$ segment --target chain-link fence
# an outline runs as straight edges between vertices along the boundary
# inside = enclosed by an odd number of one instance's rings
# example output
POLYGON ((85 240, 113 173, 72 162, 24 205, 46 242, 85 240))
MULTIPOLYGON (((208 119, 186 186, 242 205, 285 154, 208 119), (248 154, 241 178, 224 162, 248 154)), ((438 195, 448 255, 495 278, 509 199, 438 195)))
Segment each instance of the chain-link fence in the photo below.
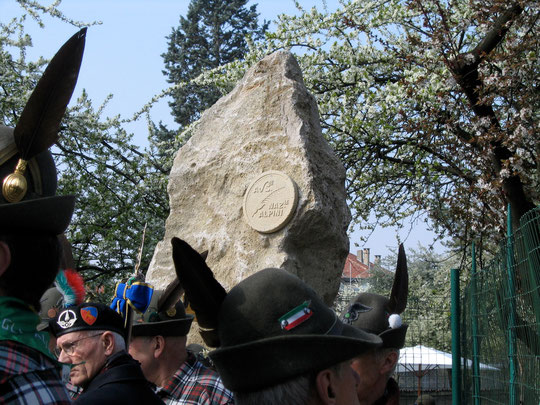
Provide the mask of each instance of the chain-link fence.
MULTIPOLYGON (((521 217, 519 229, 501 243, 497 254, 485 267, 477 270, 473 245, 472 250, 472 273, 462 275, 462 279, 468 279, 467 284, 461 290, 460 320, 461 378, 456 374, 462 386, 452 384, 452 371, 456 365, 452 355, 452 328, 457 324, 451 320, 451 295, 450 286, 433 292, 428 289, 419 294, 409 294, 409 301, 402 317, 409 325, 404 351, 412 351, 410 364, 401 356, 395 375, 401 390, 401 404, 412 405, 420 395, 430 394, 437 405, 464 404, 478 404, 540 405, 540 206, 521 217), (417 360, 425 353, 431 351, 438 352, 426 361, 417 360), (452 389, 456 397, 452 400, 452 389)), ((366 285, 345 285, 336 301, 336 308, 340 311, 366 285)))
MULTIPOLYGON (((451 367, 448 363, 448 356, 451 349, 450 304, 450 285, 446 291, 433 291, 427 287, 421 294, 409 294, 406 310, 402 314, 403 321, 409 325, 406 337, 405 346, 406 350, 412 349, 408 357, 411 361, 410 363, 402 362, 397 366, 394 377, 398 382, 400 389, 400 405, 413 405, 420 395, 429 395, 435 399, 437 405, 448 405, 452 404, 451 389, 451 367), (437 356, 433 357, 439 364, 430 363, 418 365, 420 357, 425 350, 431 350, 445 352, 444 359, 437 356)), ((354 298, 361 292, 373 291, 366 279, 358 282, 344 280, 334 306, 337 312, 341 313, 350 302, 354 298)))
POLYGON ((401 350, 399 363, 394 376, 398 382, 400 389, 400 404, 413 405, 420 395, 429 395, 435 400, 437 405, 451 405, 451 365, 450 286, 446 294, 432 294, 427 290, 423 296, 409 298, 406 311, 402 314, 404 322, 409 324, 405 344, 405 348, 401 350))
POLYGON ((501 244, 497 256, 484 268, 475 270, 473 255, 473 269, 470 283, 466 287, 462 299, 462 313, 461 344, 463 357, 475 361, 465 361, 462 370, 463 392, 462 403, 479 404, 525 404, 538 405, 540 400, 540 206, 521 218, 521 227, 501 244))

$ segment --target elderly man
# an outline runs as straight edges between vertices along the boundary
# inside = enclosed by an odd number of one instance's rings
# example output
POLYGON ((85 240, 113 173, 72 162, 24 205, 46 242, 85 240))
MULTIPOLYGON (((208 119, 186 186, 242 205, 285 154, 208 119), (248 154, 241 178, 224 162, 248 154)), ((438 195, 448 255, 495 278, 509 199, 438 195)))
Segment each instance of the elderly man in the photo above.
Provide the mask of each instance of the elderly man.
POLYGON ((400 244, 397 267, 394 278, 394 282, 390 298, 371 293, 361 293, 352 301, 342 314, 342 321, 366 332, 377 334, 382 340, 382 346, 354 359, 351 366, 360 375, 360 383, 357 388, 358 397, 361 405, 394 405, 399 404, 399 389, 397 383, 391 376, 395 370, 399 357, 399 351, 404 345, 408 325, 402 323, 400 315, 405 309, 407 301, 408 289, 408 279, 406 259, 404 248, 400 244))
POLYGON ((58 270, 62 251, 58 236, 68 227, 74 208, 75 196, 56 196, 57 181, 55 164, 51 154, 47 149, 57 140, 59 125, 76 83, 84 49, 86 30, 84 28, 67 41, 52 59, 29 99, 15 128, 0 126, 0 183, 2 187, 0 195, 0 311, 2 320, 0 330, 0 403, 21 404, 64 404, 70 402, 59 374, 60 366, 48 349, 48 333, 37 331, 39 299, 53 281, 58 270))
POLYGON ((268 268, 254 274, 240 282, 221 300, 217 281, 212 277, 211 272, 197 252, 181 239, 173 238, 173 257, 178 277, 198 317, 209 321, 211 314, 205 312, 209 302, 217 302, 217 333, 220 346, 209 354, 228 389, 233 391, 237 405, 279 404, 322 404, 343 405, 358 404, 356 388, 359 382, 358 375, 350 366, 351 359, 380 345, 381 340, 378 336, 366 333, 342 323, 333 311, 325 305, 314 290, 297 277, 282 269, 268 268))
POLYGON ((81 395, 74 401, 78 404, 150 404, 164 404, 153 391, 149 382, 145 379, 138 362, 132 359, 130 355, 125 351, 124 331, 124 322, 121 316, 107 306, 99 303, 84 303, 77 306, 65 309, 55 318, 49 322, 51 332, 56 338, 56 353, 60 362, 72 365, 70 379, 72 384, 83 388, 81 395))
POLYGON ((144 318, 135 323, 132 328, 132 340, 129 347, 129 353, 140 362, 144 374, 147 379, 158 387, 157 394, 168 404, 203 404, 207 405, 228 404, 234 404, 232 393, 225 388, 217 372, 206 367, 198 361, 194 353, 186 351, 186 339, 193 319, 192 315, 186 315, 184 305, 180 301, 170 308, 160 307, 159 303, 167 301, 163 291, 154 292, 149 309, 145 313, 144 318))

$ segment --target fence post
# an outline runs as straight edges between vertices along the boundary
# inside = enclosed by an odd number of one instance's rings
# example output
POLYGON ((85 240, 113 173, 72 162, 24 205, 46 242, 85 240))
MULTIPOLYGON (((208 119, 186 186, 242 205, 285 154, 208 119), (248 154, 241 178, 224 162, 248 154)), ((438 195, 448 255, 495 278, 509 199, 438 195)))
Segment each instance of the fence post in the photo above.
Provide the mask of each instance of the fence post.
POLYGON ((461 362, 460 339, 460 308, 459 273, 459 269, 451 269, 451 320, 452 342, 452 405, 460 405, 461 401, 461 362))
POLYGON ((509 405, 518 405, 516 378, 516 343, 515 328, 516 324, 515 313, 515 302, 514 263, 514 249, 512 235, 512 228, 510 204, 508 204, 507 215, 507 250, 506 255, 507 259, 506 264, 507 271, 508 301, 508 312, 509 312, 507 333, 508 341, 509 373, 509 405))
POLYGON ((476 264, 475 243, 472 241, 471 254, 472 265, 471 270, 471 289, 470 289, 471 305, 472 340, 473 360, 473 397, 475 405, 480 405, 480 382, 479 353, 478 319, 477 294, 477 277, 476 264))
POLYGON ((540 205, 536 208, 526 213, 520 220, 520 229, 522 230, 524 243, 526 249, 526 253, 529 271, 528 275, 531 283, 531 291, 533 303, 532 307, 535 314, 537 329, 537 334, 540 335, 540 279, 538 275, 538 270, 540 267, 540 251, 537 250, 540 245, 540 205))

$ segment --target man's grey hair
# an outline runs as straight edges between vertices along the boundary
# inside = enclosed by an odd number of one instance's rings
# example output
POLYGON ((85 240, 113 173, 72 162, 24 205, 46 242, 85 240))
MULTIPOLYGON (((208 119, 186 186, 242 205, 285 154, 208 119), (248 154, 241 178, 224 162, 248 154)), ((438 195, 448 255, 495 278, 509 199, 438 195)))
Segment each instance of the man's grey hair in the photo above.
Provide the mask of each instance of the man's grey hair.
POLYGON ((115 344, 114 354, 120 351, 125 350, 126 350, 126 346, 125 339, 122 335, 116 332, 107 330, 97 330, 93 331, 87 331, 89 336, 91 334, 97 335, 100 334, 107 332, 113 333, 112 334, 114 338, 115 344))
MULTIPOLYGON (((277 404, 284 405, 308 405, 315 394, 315 380, 317 373, 310 372, 286 381, 286 382, 253 392, 234 392, 236 405, 273 405, 277 404)), ((342 368, 346 363, 338 363, 338 364, 328 368, 341 377, 342 368)))
POLYGON ((313 376, 310 374, 296 377, 285 382, 268 388, 253 392, 235 392, 235 405, 273 405, 277 404, 286 405, 308 405, 312 393, 313 381, 312 383, 313 376))
POLYGON ((397 354, 397 360, 393 367, 389 372, 387 375, 388 378, 394 374, 398 364, 400 351, 398 348, 388 348, 385 347, 377 349, 376 350, 374 354, 376 358, 378 364, 379 364, 387 357, 389 353, 394 352, 398 353, 397 354))

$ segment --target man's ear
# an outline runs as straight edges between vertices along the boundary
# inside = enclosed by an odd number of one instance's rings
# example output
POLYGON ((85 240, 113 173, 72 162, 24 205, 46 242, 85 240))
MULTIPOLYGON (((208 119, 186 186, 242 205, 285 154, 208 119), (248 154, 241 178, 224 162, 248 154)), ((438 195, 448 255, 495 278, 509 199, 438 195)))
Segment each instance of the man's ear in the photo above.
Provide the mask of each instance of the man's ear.
POLYGON ((397 351, 390 351, 386 356, 380 369, 380 373, 383 374, 387 374, 393 370, 396 363, 397 363, 398 359, 398 355, 397 351))
POLYGON ((330 369, 326 369, 319 372, 316 377, 316 388, 320 403, 325 404, 332 405, 336 403, 335 380, 335 375, 330 369))
POLYGON ((165 339, 162 335, 158 335, 153 337, 152 341, 153 357, 157 359, 158 358, 163 354, 165 347, 165 339))
POLYGON ((8 245, 4 242, 0 241, 0 277, 2 276, 9 266, 11 262, 11 253, 8 245))
POLYGON ((114 351, 115 345, 115 339, 113 334, 109 331, 105 331, 102 335, 101 337, 101 341, 103 342, 105 350, 105 354, 108 356, 112 355, 114 351))

